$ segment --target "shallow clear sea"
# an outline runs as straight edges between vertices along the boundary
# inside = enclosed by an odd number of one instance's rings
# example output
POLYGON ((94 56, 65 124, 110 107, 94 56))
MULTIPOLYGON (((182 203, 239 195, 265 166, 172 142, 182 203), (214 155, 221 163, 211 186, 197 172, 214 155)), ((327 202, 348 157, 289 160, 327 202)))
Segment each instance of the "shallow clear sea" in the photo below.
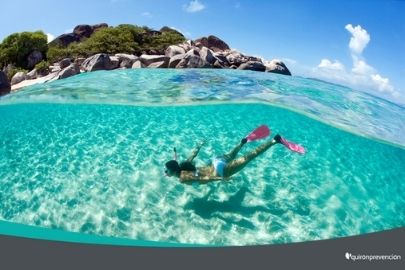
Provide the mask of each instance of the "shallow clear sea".
MULTIPOLYGON (((198 70, 141 69, 86 73, 63 80, 29 87, 0 99, 0 219, 17 223, 91 234, 164 242, 224 245, 250 245, 306 241, 356 235, 405 226, 405 107, 344 87, 315 80, 265 73, 229 70, 198 70), (172 147, 176 147, 181 158, 187 158, 196 143, 203 139, 208 140, 196 160, 197 167, 209 164, 212 158, 230 150, 250 131, 261 124, 269 125, 273 135, 279 133, 285 137, 304 146, 308 152, 304 155, 296 154, 277 144, 249 164, 229 181, 198 185, 182 185, 176 179, 163 177, 163 164, 172 158, 172 147)), ((246 154, 266 140, 247 144, 239 155, 246 154)))

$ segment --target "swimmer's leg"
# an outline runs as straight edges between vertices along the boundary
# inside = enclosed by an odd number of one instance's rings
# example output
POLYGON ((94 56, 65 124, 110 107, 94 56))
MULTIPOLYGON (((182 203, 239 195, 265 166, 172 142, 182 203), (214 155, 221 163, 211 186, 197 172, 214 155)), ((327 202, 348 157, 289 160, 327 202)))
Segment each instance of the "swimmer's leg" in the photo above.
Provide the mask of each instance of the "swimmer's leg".
POLYGON ((226 166, 224 171, 225 177, 229 177, 234 174, 241 170, 252 160, 267 150, 272 146, 280 142, 279 141, 280 136, 276 135, 273 139, 273 140, 267 142, 261 145, 254 150, 244 156, 234 160, 230 161, 226 166))
POLYGON ((191 155, 190 156, 186 161, 190 162, 194 161, 193 160, 198 154, 201 148, 205 143, 207 141, 203 140, 196 146, 196 147, 193 151, 191 155))
POLYGON ((229 162, 234 159, 242 147, 247 141, 245 138, 243 139, 242 139, 240 143, 233 149, 228 153, 223 156, 227 162, 229 162))

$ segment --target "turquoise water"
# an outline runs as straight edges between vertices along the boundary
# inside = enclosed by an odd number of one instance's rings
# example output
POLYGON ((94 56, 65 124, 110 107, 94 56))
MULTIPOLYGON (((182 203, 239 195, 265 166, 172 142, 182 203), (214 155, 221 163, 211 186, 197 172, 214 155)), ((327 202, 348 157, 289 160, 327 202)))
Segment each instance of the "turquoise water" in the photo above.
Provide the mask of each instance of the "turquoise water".
MULTIPOLYGON (((354 235, 401 227, 405 225, 405 192, 404 107, 347 88, 308 79, 253 72, 212 70, 155 70, 145 69, 87 73, 64 80, 28 88, 0 99, 0 219, 25 224, 91 234, 166 242, 229 245, 244 245, 295 242, 354 235), (273 131, 305 146, 308 153, 303 156, 290 152, 280 145, 276 145, 227 182, 217 182, 206 185, 182 185, 176 179, 163 177, 163 164, 172 157, 172 147, 176 146, 180 157, 186 158, 196 143, 204 137, 208 140, 196 160, 198 167, 209 163, 213 156, 229 151, 245 135, 260 124, 268 124, 273 131)), ((260 145, 260 141, 248 144, 240 153, 246 153, 260 145)))

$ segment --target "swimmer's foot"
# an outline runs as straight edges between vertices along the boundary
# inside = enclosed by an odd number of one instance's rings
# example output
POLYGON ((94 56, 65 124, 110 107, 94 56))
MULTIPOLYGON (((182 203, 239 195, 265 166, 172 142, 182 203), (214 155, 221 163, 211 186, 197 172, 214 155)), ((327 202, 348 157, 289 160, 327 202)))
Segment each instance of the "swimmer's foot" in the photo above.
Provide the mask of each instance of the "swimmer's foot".
POLYGON ((247 143, 247 138, 243 138, 241 141, 242 146, 243 145, 247 143))
POLYGON ((290 150, 294 152, 300 153, 301 154, 305 154, 305 148, 300 145, 294 143, 287 140, 283 138, 278 134, 274 137, 274 141, 277 141, 275 142, 280 143, 290 150))
POLYGON ((280 135, 278 134, 276 135, 275 135, 273 139, 278 143, 282 143, 281 139, 282 141, 282 139, 280 135))

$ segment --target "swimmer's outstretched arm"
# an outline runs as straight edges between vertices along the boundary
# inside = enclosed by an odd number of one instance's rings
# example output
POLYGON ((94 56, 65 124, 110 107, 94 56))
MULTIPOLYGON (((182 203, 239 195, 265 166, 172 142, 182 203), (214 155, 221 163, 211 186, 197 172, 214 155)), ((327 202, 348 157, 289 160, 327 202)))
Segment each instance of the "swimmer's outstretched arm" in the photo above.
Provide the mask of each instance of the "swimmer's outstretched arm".
POLYGON ((215 177, 211 177, 209 178, 201 178, 197 180, 199 184, 207 184, 211 182, 218 181, 229 181, 230 179, 231 178, 215 177))
POLYGON ((216 181, 230 180, 230 178, 216 177, 210 176, 212 177, 206 176, 197 176, 190 174, 185 173, 180 175, 180 182, 184 184, 191 184, 195 182, 197 182, 200 184, 205 184, 216 181))
POLYGON ((205 144, 206 141, 204 140, 202 141, 201 141, 193 151, 191 155, 186 161, 191 162, 192 162, 194 158, 198 155, 199 152, 201 147, 205 144))

